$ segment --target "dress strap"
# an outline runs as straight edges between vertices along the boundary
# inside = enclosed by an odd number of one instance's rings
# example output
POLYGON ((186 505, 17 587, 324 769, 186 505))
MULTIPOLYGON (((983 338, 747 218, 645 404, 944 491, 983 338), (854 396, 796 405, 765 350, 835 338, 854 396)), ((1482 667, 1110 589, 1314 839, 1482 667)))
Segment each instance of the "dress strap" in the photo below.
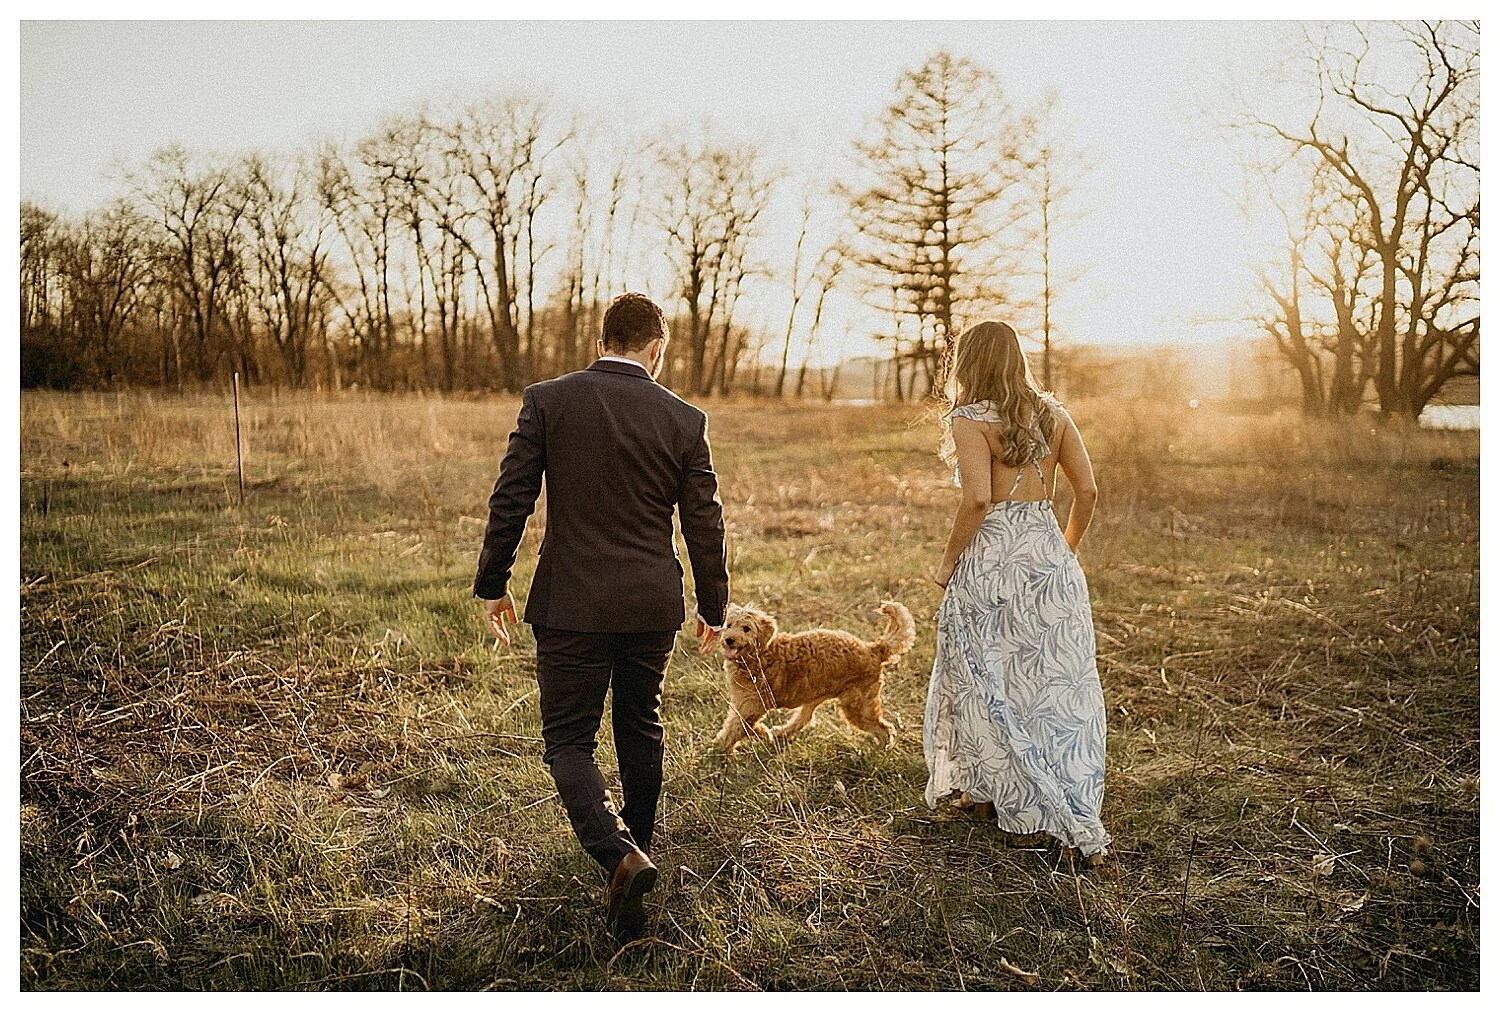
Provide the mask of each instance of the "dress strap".
POLYGON ((1004 501, 1010 502, 1023 477, 1024 473, 1024 464, 1023 467, 1018 469, 1015 479, 1004 501))
MULTIPOLYGON (((1050 502, 1050 492, 1047 486, 1045 475, 1039 460, 1035 459, 1030 463, 1036 469, 1043 493, 1043 499, 1037 501, 1050 502)), ((1004 501, 1010 502, 1023 478, 1026 465, 1022 465, 1017 471, 1015 479, 1004 501)))

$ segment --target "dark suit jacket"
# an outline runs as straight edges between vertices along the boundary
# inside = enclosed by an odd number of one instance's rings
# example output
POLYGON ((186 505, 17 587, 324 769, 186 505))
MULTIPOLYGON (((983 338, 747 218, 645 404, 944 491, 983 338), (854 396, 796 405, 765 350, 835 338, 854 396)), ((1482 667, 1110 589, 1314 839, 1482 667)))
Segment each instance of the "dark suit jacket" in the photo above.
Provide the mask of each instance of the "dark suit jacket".
POLYGON ((489 504, 489 516, 474 586, 475 596, 493 600, 505 594, 517 548, 546 475, 546 531, 523 617, 530 624, 582 632, 646 632, 680 629, 685 617, 681 566, 673 538, 672 512, 676 506, 694 573, 699 616, 712 625, 721 626, 729 597, 722 514, 708 440, 706 415, 652 380, 643 368, 622 362, 596 361, 590 368, 527 387, 489 504))

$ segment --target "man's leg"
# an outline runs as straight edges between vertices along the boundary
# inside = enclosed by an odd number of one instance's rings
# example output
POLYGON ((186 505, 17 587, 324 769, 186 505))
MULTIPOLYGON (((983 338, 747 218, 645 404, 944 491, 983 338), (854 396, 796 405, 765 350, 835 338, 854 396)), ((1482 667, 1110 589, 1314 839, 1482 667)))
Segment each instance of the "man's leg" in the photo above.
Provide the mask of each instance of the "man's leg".
POLYGON ((610 637, 603 634, 580 633, 533 626, 537 647, 537 673, 545 749, 543 757, 550 769, 571 824, 583 848, 610 874, 621 857, 637 847, 625 825, 609 806, 604 778, 594 761, 597 734, 611 677, 610 637))
POLYGON ((614 640, 614 664, 612 718, 623 798, 621 816, 637 846, 649 854, 663 776, 663 730, 659 716, 663 678, 675 639, 675 632, 656 632, 616 636, 614 640))

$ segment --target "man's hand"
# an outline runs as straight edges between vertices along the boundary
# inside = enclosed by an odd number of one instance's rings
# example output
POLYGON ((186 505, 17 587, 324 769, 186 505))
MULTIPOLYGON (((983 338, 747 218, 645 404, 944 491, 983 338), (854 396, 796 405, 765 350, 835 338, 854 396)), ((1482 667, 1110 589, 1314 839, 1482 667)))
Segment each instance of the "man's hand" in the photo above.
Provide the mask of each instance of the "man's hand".
POLYGON ((712 651, 717 645, 722 631, 708 624, 699 616, 695 633, 700 643, 700 654, 706 655, 712 651))
POLYGON ((511 646, 511 638, 506 625, 506 617, 512 623, 519 623, 511 596, 507 593, 501 599, 487 600, 483 602, 486 623, 489 629, 504 646, 511 646))

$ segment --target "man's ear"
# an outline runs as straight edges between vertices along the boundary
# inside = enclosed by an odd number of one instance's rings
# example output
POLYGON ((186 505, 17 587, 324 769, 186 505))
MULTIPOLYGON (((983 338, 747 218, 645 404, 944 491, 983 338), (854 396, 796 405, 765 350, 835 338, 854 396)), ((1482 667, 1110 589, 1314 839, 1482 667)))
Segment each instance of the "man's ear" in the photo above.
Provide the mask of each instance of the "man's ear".
POLYGON ((606 353, 605 347, 602 339, 596 339, 596 353, 597 357, 603 357, 606 353))

